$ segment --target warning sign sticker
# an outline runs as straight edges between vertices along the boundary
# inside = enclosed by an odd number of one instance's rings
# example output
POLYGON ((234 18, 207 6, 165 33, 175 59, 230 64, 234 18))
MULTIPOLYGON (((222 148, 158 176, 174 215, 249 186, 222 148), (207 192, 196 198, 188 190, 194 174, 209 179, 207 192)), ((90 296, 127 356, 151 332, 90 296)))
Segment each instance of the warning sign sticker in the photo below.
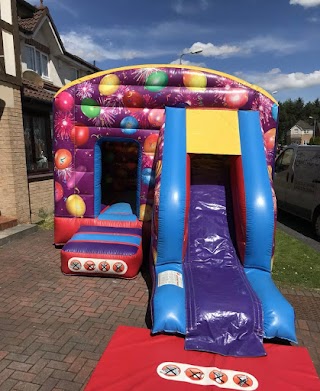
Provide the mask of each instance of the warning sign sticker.
POLYGON ((160 287, 164 285, 173 285, 183 288, 183 281, 182 274, 176 271, 170 270, 166 271, 165 271, 158 274, 158 287, 160 287))
POLYGON ((244 372, 240 373, 236 371, 228 369, 222 369, 215 367, 209 367, 195 366, 187 363, 169 362, 164 362, 158 365, 157 370, 158 375, 164 379, 171 381, 176 381, 195 384, 205 386, 211 386, 210 389, 214 386, 218 388, 230 390, 241 390, 244 388, 248 391, 253 391, 258 389, 259 384, 257 379, 251 374, 244 372))

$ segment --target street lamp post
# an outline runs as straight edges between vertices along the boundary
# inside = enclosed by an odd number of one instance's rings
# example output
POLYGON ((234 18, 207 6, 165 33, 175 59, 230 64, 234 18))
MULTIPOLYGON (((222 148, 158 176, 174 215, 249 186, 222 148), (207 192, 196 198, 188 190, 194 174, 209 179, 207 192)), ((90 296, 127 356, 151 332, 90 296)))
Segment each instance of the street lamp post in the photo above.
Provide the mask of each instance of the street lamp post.
POLYGON ((311 119, 313 119, 313 139, 315 136, 315 131, 316 123, 316 119, 314 117, 310 116, 308 117, 311 119))
POLYGON ((191 54, 198 54, 204 51, 202 50, 204 49, 198 49, 198 50, 187 52, 181 54, 179 59, 179 63, 181 66, 182 62, 182 58, 184 55, 191 54))

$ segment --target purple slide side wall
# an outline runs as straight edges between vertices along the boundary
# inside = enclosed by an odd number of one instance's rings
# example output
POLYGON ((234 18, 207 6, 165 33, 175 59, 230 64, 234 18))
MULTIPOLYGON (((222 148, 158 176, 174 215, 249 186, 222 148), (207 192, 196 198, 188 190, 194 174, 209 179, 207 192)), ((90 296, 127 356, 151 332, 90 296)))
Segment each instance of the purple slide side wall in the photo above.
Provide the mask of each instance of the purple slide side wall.
POLYGON ((184 266, 186 278, 186 284, 187 330, 185 344, 186 350, 199 350, 234 356, 264 356, 265 352, 262 343, 263 333, 262 310, 259 300, 253 291, 246 277, 242 266, 238 258, 230 236, 228 219, 232 213, 228 199, 227 188, 228 181, 227 170, 222 163, 220 167, 213 168, 202 168, 196 178, 192 179, 189 221, 189 237, 188 250, 184 266))

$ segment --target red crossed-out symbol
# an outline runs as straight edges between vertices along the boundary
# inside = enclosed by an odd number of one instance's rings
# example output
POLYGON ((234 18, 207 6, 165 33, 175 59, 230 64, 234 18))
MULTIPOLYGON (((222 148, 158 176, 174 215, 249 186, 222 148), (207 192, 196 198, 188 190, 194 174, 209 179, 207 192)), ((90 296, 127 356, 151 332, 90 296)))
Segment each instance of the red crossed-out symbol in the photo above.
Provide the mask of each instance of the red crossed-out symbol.
POLYGON ((186 376, 189 378, 194 381, 199 381, 203 379, 204 378, 204 374, 200 369, 196 368, 188 368, 185 372, 186 376))
POLYGON ((233 381, 239 386, 244 388, 249 387, 251 387, 253 384, 253 382, 251 378, 244 374, 237 374, 233 377, 233 381))
POLYGON ((216 370, 215 371, 211 371, 209 375, 210 379, 214 381, 219 384, 223 384, 227 382, 228 380, 228 378, 226 374, 220 371, 216 370))
POLYGON ((113 265, 113 269, 116 273, 120 273, 123 272, 124 268, 124 264, 120 262, 118 262, 113 265))
POLYGON ((161 369, 161 373, 169 377, 177 376, 179 375, 181 371, 179 367, 175 365, 166 365, 161 369))

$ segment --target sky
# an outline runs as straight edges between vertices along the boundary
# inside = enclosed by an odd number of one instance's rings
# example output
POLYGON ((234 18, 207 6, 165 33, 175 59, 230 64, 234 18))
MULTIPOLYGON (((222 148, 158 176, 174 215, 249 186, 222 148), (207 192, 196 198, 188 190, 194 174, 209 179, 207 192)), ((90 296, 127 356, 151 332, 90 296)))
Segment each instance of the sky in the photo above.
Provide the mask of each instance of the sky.
MULTIPOLYGON (((306 102, 320 98, 320 0, 111 0, 44 0, 44 5, 48 6, 52 17, 67 51, 79 56, 89 62, 95 61, 97 66, 103 70, 124 66, 143 64, 178 64, 182 53, 182 64, 194 65, 216 70, 230 74, 262 87, 274 95, 277 100, 296 99, 300 97, 306 102), (199 50, 203 52, 196 54, 189 54, 199 50)), ((28 1, 39 6, 40 0, 28 1)))

